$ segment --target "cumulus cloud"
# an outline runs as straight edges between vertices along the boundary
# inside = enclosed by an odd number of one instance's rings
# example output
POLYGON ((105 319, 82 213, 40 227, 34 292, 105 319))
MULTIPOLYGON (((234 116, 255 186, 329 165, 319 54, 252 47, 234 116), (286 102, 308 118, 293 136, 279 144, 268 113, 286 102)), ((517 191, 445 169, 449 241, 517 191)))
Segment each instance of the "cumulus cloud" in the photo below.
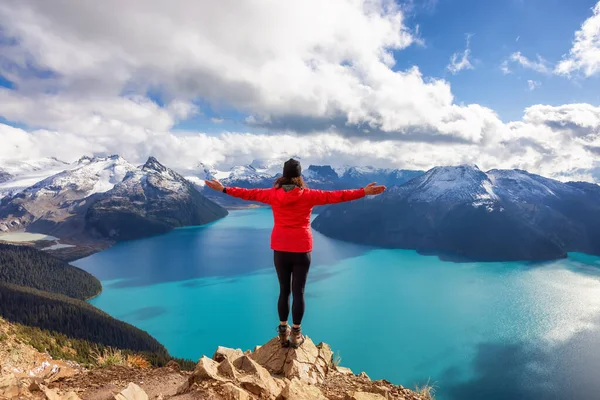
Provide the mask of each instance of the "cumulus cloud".
POLYGON ((453 75, 465 69, 474 69, 474 67, 469 59, 470 53, 471 53, 470 46, 470 42, 471 34, 466 34, 466 46, 465 50, 461 53, 453 53, 450 59, 450 64, 446 67, 453 75))
POLYGON ((307 137, 289 133, 276 135, 235 132, 227 132, 218 136, 195 132, 174 132, 145 129, 142 134, 131 134, 131 125, 117 124, 108 131, 101 125, 84 135, 51 130, 36 130, 28 131, 0 124, 0 158, 23 159, 53 156, 72 162, 82 154, 107 154, 118 153, 133 162, 143 162, 148 155, 154 155, 169 165, 178 168, 191 168, 202 162, 223 168, 248 163, 257 158, 263 159, 280 158, 299 154, 306 163, 341 165, 345 164, 416 169, 427 169, 437 165, 476 164, 484 169, 499 168, 519 168, 564 180, 577 179, 594 181, 599 179, 598 150, 600 146, 600 108, 584 104, 572 104, 559 107, 538 105, 526 109, 523 120, 497 126, 497 135, 484 143, 463 142, 438 144, 421 141, 371 140, 366 138, 346 137, 330 132, 317 133, 307 137))
POLYGON ((570 76, 573 72, 581 72, 586 78, 600 72, 600 1, 593 8, 593 15, 584 22, 579 30, 575 34, 575 38, 571 49, 568 54, 564 56, 562 61, 556 67, 554 72, 558 74, 570 76))
POLYGON ((50 2, 24 1, 5 1, 0 7, 4 34, 15 40, 3 42, 4 65, 2 73, 28 94, 41 87, 46 92, 68 93, 73 97, 87 97, 91 93, 100 97, 115 96, 123 92, 143 94, 149 89, 158 88, 171 97, 187 101, 201 97, 214 105, 225 103, 251 116, 255 124, 272 129, 288 128, 302 133, 304 125, 326 123, 343 129, 342 134, 360 136, 372 131, 383 139, 401 139, 405 136, 410 140, 421 132, 454 140, 480 141, 488 133, 482 130, 481 119, 494 116, 493 112, 482 107, 456 106, 449 85, 444 80, 424 78, 417 67, 402 71, 392 70, 395 61, 391 51, 405 48, 415 42, 415 34, 406 26, 403 12, 393 0, 332 0, 325 3, 317 0, 276 4, 256 2, 241 5, 232 1, 173 1, 168 4, 157 0, 140 3, 128 3, 112 0, 100 3, 60 1, 50 2), (23 71, 31 67, 51 72, 46 79, 33 78, 23 71), (474 126, 467 122, 476 113, 474 126), (469 130, 456 129, 470 124, 469 130))
POLYGON ((393 0, 307 0, 292 2, 183 1, 148 0, 142 3, 107 0, 102 2, 11 0, 0 2, 0 73, 14 84, 14 89, 0 88, 0 117, 27 125, 26 130, 0 124, 0 157, 13 159, 52 156, 71 161, 85 154, 118 153, 136 163, 152 154, 173 167, 187 168, 201 161, 217 165, 244 164, 256 158, 301 154, 308 163, 355 164, 424 169, 443 164, 476 163, 483 168, 521 168, 552 176, 593 170, 597 156, 591 149, 598 147, 598 109, 580 104, 549 108, 529 108, 521 121, 503 123, 492 109, 476 104, 456 104, 449 82, 424 76, 417 66, 402 70, 395 68, 394 54, 420 40, 406 22, 403 10, 393 0), (226 132, 219 135, 173 130, 177 123, 201 112, 195 104, 231 109, 247 117, 247 125, 264 128, 266 133, 226 132), (159 93, 160 100, 153 101, 147 93, 159 93))

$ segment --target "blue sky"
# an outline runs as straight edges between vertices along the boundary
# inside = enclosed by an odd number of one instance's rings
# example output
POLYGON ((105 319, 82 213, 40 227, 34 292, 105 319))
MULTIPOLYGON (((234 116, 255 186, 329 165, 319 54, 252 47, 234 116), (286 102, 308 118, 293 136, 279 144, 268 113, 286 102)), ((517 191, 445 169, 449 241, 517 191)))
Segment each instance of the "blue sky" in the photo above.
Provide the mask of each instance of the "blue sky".
POLYGON ((471 163, 487 168, 520 168, 556 177, 600 180, 600 82, 600 3, 596 0, 409 0, 394 4, 392 0, 291 0, 283 2, 224 0, 148 0, 142 3, 107 0, 103 2, 8 0, 0 3, 0 140, 0 159, 52 156, 72 161, 85 154, 119 153, 137 163, 152 154, 168 164, 189 167, 201 162, 223 167, 250 162, 254 158, 279 158, 300 153, 311 162, 323 164, 347 164, 426 169, 436 165, 471 163))
POLYGON ((405 68, 410 65, 418 65, 425 75, 445 78, 451 82, 457 102, 482 104, 494 109, 504 121, 521 119, 524 108, 534 104, 546 104, 555 105, 580 102, 600 104, 600 82, 597 78, 584 83, 559 76, 549 76, 514 66, 512 74, 504 75, 498 66, 513 53, 519 51, 532 60, 539 55, 555 65, 571 47, 575 32, 590 15, 595 2, 590 0, 513 0, 491 1, 463 0, 439 0, 433 10, 417 12, 410 22, 419 25, 426 46, 414 46, 396 53, 399 68, 405 68), (472 58, 477 60, 474 70, 464 70, 455 75, 450 74, 446 69, 450 55, 454 52, 465 50, 465 34, 473 34, 470 43, 472 58), (540 81, 542 86, 532 91, 528 90, 527 79, 540 81))

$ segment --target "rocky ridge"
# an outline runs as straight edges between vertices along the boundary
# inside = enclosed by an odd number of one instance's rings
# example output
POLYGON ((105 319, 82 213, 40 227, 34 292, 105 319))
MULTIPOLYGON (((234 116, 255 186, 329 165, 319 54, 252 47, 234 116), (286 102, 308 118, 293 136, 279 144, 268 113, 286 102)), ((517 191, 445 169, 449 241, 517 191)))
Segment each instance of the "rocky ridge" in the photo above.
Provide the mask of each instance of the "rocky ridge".
POLYGON ((335 365, 331 348, 325 343, 314 344, 309 337, 300 349, 281 348, 276 337, 262 346, 257 346, 253 351, 218 347, 211 359, 203 355, 193 372, 181 371, 176 363, 170 362, 166 367, 149 369, 115 366, 106 368, 86 369, 76 364, 56 360, 26 345, 20 344, 12 338, 5 338, 0 343, 0 354, 2 361, 0 368, 0 398, 15 399, 40 399, 57 400, 102 399, 132 400, 163 399, 248 400, 256 399, 281 400, 383 400, 390 399, 423 400, 432 398, 428 393, 419 394, 384 380, 371 381, 364 371, 357 376, 350 369, 335 365))

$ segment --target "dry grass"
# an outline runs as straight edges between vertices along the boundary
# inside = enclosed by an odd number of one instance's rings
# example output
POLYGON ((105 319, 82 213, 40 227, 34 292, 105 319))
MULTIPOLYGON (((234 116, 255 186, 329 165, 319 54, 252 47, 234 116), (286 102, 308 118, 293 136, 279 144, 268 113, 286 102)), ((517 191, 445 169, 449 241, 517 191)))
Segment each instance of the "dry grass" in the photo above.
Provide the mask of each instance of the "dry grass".
POLYGON ((109 347, 105 347, 102 351, 97 348, 92 354, 95 360, 96 365, 103 368, 108 367, 115 365, 125 365, 126 360, 123 356, 121 350, 115 348, 109 347))
POLYGON ((96 365, 103 368, 117 365, 135 368, 148 369, 152 366, 148 360, 139 354, 124 354, 120 349, 109 347, 107 347, 102 350, 96 348, 93 353, 96 365))
POLYGON ((436 388, 434 383, 430 383, 429 379, 425 384, 416 386, 415 391, 423 400, 434 400, 435 396, 436 388))
POLYGON ((126 365, 130 367, 145 369, 147 369, 151 368, 151 366, 150 362, 143 357, 139 355, 135 354, 136 355, 128 355, 126 358, 126 365))
POLYGON ((333 362, 336 367, 339 366, 340 366, 342 359, 340 354, 338 350, 333 360, 333 362))

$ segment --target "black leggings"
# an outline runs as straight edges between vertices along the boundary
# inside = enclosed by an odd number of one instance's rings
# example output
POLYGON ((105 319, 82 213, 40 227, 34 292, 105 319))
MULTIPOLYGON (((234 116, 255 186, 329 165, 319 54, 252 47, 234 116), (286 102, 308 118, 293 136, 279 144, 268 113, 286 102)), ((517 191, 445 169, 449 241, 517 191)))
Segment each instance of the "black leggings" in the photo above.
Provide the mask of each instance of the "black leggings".
POLYGON ((295 325, 300 325, 304 314, 305 307, 304 290, 311 261, 311 253, 299 253, 278 251, 274 251, 274 262, 280 285, 280 293, 278 303, 278 310, 280 321, 287 321, 290 309, 290 293, 293 292, 292 320, 295 325))

